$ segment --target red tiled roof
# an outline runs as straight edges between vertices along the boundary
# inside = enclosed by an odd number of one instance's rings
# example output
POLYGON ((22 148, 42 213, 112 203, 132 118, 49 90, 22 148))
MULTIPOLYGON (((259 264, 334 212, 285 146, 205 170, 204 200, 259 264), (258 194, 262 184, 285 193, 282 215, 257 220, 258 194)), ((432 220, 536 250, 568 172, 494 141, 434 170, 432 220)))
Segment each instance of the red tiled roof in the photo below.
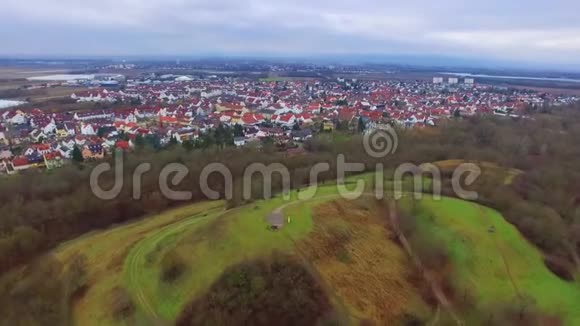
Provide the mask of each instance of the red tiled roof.
POLYGON ((20 156, 18 157, 17 157, 12 160, 12 164, 15 166, 24 166, 29 164, 28 158, 20 156))
POLYGON ((58 158, 62 158, 62 154, 60 152, 56 151, 45 154, 44 156, 46 160, 54 160, 58 158))
POLYGON ((118 140, 115 145, 115 147, 119 149, 128 150, 130 147, 130 145, 128 141, 120 140, 118 140))

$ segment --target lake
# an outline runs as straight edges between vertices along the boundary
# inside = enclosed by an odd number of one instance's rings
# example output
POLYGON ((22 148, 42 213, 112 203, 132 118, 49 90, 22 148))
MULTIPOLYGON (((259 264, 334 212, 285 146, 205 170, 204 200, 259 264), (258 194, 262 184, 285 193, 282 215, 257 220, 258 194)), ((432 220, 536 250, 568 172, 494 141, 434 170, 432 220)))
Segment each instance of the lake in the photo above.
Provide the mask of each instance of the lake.
POLYGON ((6 100, 0 99, 0 110, 3 109, 5 109, 23 104, 27 103, 25 102, 10 100, 6 100))
POLYGON ((459 73, 442 72, 441 74, 453 75, 461 77, 480 78, 501 79, 524 80, 548 81, 565 82, 580 83, 580 80, 576 79, 566 78, 559 78, 537 77, 515 76, 489 75, 483 74, 459 73))

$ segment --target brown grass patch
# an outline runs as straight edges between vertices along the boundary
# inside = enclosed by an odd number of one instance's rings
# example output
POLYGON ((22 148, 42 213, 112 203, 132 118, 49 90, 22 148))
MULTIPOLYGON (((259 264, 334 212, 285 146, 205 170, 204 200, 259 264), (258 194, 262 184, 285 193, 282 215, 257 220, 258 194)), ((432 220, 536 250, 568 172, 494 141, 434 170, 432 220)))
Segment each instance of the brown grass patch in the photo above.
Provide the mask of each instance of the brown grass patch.
POLYGON ((357 319, 370 321, 380 324, 397 324, 407 315, 415 314, 421 300, 417 290, 411 282, 412 267, 403 251, 390 239, 394 237, 387 228, 376 207, 372 203, 361 201, 353 202, 335 201, 316 207, 314 213, 314 229, 307 238, 298 244, 300 251, 312 262, 323 278, 357 319))
POLYGON ((469 161, 456 159, 454 160, 449 160, 434 162, 433 164, 435 165, 445 173, 453 173, 456 168, 460 165, 466 163, 471 163, 477 165, 482 171, 483 177, 490 178, 498 178, 504 181, 502 182, 507 185, 512 184, 515 178, 523 174, 523 171, 517 169, 511 168, 505 168, 498 165, 492 162, 476 161, 469 161))

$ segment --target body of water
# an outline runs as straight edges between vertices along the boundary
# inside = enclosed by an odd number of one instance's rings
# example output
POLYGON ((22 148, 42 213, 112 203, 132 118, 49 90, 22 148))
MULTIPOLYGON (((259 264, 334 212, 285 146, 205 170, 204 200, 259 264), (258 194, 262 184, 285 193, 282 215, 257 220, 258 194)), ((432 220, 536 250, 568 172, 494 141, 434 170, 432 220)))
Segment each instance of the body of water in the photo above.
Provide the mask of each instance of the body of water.
POLYGON ((538 77, 514 76, 491 75, 483 74, 459 73, 442 72, 441 74, 452 75, 461 77, 480 78, 502 79, 523 80, 549 81, 561 82, 565 82, 580 83, 580 79, 560 78, 538 77))
POLYGON ((25 102, 10 100, 6 100, 0 99, 0 110, 2 109, 6 109, 12 107, 19 106, 17 105, 25 104, 25 102))

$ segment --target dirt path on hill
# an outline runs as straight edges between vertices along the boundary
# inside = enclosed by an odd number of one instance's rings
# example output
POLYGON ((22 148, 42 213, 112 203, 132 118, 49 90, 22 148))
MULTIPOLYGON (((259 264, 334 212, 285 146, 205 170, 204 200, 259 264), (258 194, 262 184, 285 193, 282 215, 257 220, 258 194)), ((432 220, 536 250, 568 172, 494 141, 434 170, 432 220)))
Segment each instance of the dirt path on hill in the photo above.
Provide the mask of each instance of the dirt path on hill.
POLYGON ((458 316, 452 304, 448 299, 438 283, 427 269, 425 269, 420 259, 413 251, 410 244, 405 236, 400 229, 399 225, 399 221, 395 200, 389 200, 389 221, 399 241, 415 265, 421 272, 424 278, 430 285, 433 293, 442 307, 448 311, 451 316, 455 321, 457 325, 464 325, 464 323, 458 316))
POLYGON ((171 235, 182 231, 201 222, 216 219, 233 212, 237 210, 237 208, 229 210, 224 210, 214 215, 211 210, 195 214, 188 218, 166 226, 162 228, 157 232, 139 241, 130 251, 125 260, 123 273, 126 281, 126 285, 130 293, 132 293, 137 304, 142 310, 152 325, 170 325, 157 312, 151 300, 140 285, 140 269, 145 264, 147 252, 147 246, 152 243, 158 243, 167 237, 171 235))
MULTIPOLYGON (((499 253, 501 258, 504 265, 504 268, 510 282, 518 298, 522 299, 523 297, 511 272, 510 266, 508 261, 505 256, 504 252, 501 247, 494 233, 490 233, 490 236, 493 237, 494 244, 496 248, 499 253)), ((483 207, 482 207, 478 205, 478 208, 482 219, 485 219, 485 213, 483 207)))
MULTIPOLYGON (((139 271, 144 262, 145 250, 147 243, 158 242, 167 236, 208 219, 215 219, 238 210, 246 206, 242 206, 229 210, 225 210, 215 215, 203 216, 196 214, 189 218, 166 226, 162 228, 156 233, 138 242, 132 249, 126 259, 124 272, 129 288, 133 290, 134 297, 137 301, 137 305, 142 309, 150 321, 155 325, 163 325, 167 323, 159 316, 150 299, 139 285, 139 271)), ((437 282, 424 268, 420 260, 414 253, 404 234, 400 231, 396 206, 393 200, 389 201, 389 220, 393 229, 404 249, 415 265, 422 273, 425 280, 430 284, 431 288, 441 307, 449 312, 458 325, 464 325, 463 321, 459 318, 455 312, 452 304, 447 298, 437 282)), ((286 203, 276 208, 266 217, 274 215, 283 215, 283 210, 287 207, 314 200, 330 200, 342 197, 339 195, 326 195, 307 199, 297 200, 286 203)), ((375 195, 371 193, 365 193, 361 196, 375 198, 375 195)))
MULTIPOLYGON (((452 304, 448 299, 436 280, 434 278, 424 267, 419 257, 415 255, 406 237, 401 231, 399 227, 399 221, 395 200, 389 200, 389 217, 388 219, 398 239, 403 246, 404 250, 411 259, 416 268, 420 270, 424 278, 430 285, 431 289, 438 301, 439 305, 437 314, 439 314, 440 307, 442 307, 449 312, 457 325, 463 326, 464 322, 459 318, 452 304)), ((283 215, 283 210, 289 206, 316 199, 320 200, 341 198, 340 195, 329 195, 303 200, 299 200, 288 203, 278 207, 269 214, 269 216, 279 215, 283 215)), ((375 198, 375 194, 369 193, 365 193, 361 196, 375 198)))

